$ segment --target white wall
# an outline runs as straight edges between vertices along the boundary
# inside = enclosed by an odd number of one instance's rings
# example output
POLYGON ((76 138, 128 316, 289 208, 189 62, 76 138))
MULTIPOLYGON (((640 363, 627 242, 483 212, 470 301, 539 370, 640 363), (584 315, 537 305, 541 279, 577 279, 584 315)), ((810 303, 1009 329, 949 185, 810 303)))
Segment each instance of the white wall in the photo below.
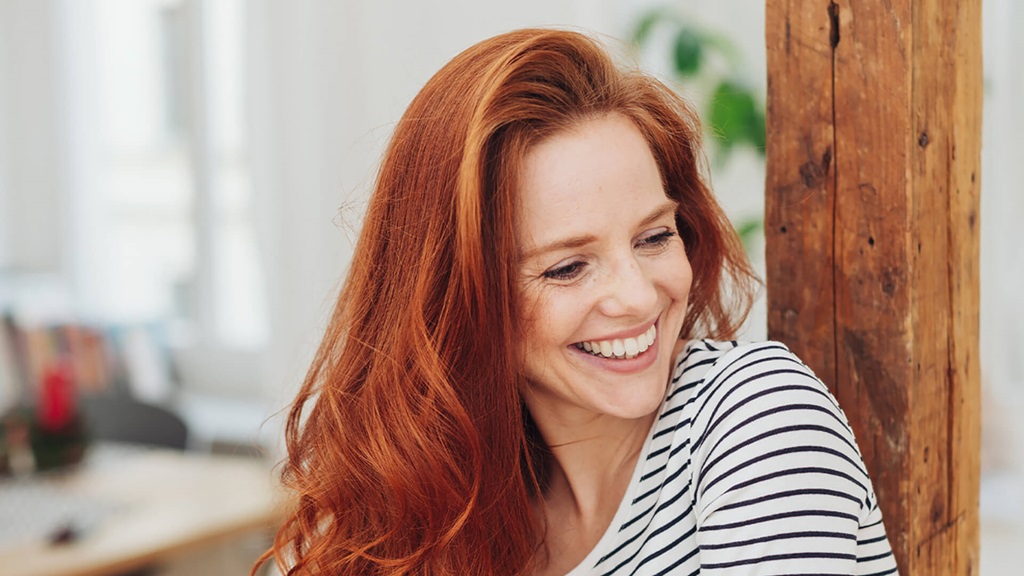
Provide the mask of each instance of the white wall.
POLYGON ((26 0, 6 0, 0 7, 0 271, 37 272, 57 272, 64 263, 63 234, 62 145, 63 116, 60 99, 62 77, 58 53, 60 48, 59 31, 51 24, 57 20, 54 2, 26 0))
POLYGON ((1024 25, 1024 6, 1013 0, 986 0, 983 4, 984 17, 985 103, 983 126, 981 223, 982 357, 983 380, 997 392, 1012 386, 1024 392, 1024 301, 1021 296, 1024 285, 1024 160, 1024 112, 1019 104, 1024 98, 1024 41, 1019 32, 1024 25))

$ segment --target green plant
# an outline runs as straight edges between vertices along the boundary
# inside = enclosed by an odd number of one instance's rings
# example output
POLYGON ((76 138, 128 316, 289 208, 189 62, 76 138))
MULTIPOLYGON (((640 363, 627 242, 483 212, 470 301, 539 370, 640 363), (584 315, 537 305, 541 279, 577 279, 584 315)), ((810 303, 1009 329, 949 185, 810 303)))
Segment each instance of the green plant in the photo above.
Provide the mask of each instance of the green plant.
POLYGON ((671 56, 672 71, 677 78, 702 87, 708 92, 707 105, 704 116, 715 139, 717 152, 726 155, 736 146, 749 145, 763 156, 765 145, 765 113, 762 98, 749 84, 742 75, 743 59, 733 43, 727 37, 688 22, 674 10, 662 7, 649 11, 638 20, 633 33, 634 46, 643 47, 652 39, 654 29, 663 28, 672 35, 671 56))
MULTIPOLYGON (((744 65, 740 52, 727 37, 687 21, 676 11, 668 7, 660 7, 647 12, 638 20, 633 32, 633 44, 639 49, 646 47, 655 35, 655 29, 667 32, 671 37, 669 58, 673 75, 678 79, 706 94, 706 105, 703 116, 713 140, 713 162, 719 166, 725 163, 734 148, 747 145, 763 158, 765 153, 765 110, 762 98, 741 75, 744 65)), ((754 240, 763 230, 763 216, 753 216, 734 224, 739 235, 749 250, 754 240)))

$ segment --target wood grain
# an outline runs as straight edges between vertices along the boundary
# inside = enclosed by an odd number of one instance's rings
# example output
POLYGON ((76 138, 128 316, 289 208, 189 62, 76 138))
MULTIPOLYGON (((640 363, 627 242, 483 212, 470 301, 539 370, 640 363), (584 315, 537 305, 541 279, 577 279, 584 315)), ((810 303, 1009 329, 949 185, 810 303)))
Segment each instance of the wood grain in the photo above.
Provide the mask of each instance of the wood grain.
POLYGON ((885 515, 888 530, 902 574, 977 574, 978 566, 979 389, 978 344, 978 220, 980 173, 981 79, 980 1, 974 0, 840 0, 833 2, 792 1, 767 4, 767 37, 769 78, 767 211, 766 215, 770 336, 787 342, 831 386, 852 422, 885 515), (790 175, 831 145, 832 173, 825 171, 824 198, 814 195, 793 211, 790 175), (808 155, 797 144, 812 141, 817 147, 808 155), (827 76, 830 91, 813 90, 827 76), (791 224, 794 213, 804 221, 798 227, 791 224), (821 294, 808 293, 808 283, 821 294))
POLYGON ((834 385, 834 304, 832 235, 834 207, 832 75, 832 50, 829 44, 830 18, 827 11, 801 9, 806 0, 786 0, 769 4, 766 16, 767 63, 768 67, 766 199, 766 272, 769 324, 773 337, 786 343, 817 372, 830 387, 834 385), (775 95, 797 95, 793 97, 772 97, 775 95))

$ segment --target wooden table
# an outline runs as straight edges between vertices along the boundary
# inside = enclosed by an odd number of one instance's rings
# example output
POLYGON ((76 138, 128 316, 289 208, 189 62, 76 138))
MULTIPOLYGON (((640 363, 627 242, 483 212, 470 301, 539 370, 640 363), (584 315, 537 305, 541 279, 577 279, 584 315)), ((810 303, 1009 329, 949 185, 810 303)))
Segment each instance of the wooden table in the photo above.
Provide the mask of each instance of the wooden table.
POLYGON ((0 576, 100 576, 140 567, 190 549, 273 527, 282 517, 284 498, 270 466, 256 459, 163 450, 135 449, 105 454, 99 449, 97 456, 74 472, 31 480, 57 489, 62 493, 109 503, 113 510, 94 526, 86 528, 73 542, 56 545, 37 537, 0 550, 0 576))

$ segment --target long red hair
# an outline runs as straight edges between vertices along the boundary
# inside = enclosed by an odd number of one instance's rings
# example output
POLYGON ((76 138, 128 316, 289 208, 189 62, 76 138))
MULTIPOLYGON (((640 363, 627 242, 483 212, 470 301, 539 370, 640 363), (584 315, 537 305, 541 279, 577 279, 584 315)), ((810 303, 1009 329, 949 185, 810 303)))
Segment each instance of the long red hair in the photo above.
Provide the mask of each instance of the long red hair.
POLYGON ((285 574, 377 575, 424 574, 528 574, 544 533, 531 504, 543 491, 546 451, 520 398, 516 280, 515 203, 519 167, 525 151, 547 136, 603 114, 618 113, 633 120, 649 142, 670 197, 679 202, 678 223, 693 270, 688 313, 681 336, 733 337, 749 310, 755 280, 739 241, 703 180, 699 124, 691 108, 660 82, 633 70, 620 70, 598 43, 579 33, 551 30, 520 30, 488 39, 462 52, 430 79, 398 123, 380 169, 351 266, 324 337, 285 426, 288 451, 281 478, 297 495, 295 507, 260 563, 272 557, 285 574))

